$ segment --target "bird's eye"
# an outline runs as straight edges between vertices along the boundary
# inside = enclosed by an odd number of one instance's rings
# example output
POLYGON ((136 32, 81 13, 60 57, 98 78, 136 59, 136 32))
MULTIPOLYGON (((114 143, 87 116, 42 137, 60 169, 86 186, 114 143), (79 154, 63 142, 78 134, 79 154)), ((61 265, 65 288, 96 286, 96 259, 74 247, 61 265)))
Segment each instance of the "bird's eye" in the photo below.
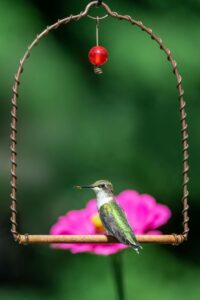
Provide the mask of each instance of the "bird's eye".
POLYGON ((99 185, 100 188, 104 188, 105 186, 105 184, 103 184, 99 185))

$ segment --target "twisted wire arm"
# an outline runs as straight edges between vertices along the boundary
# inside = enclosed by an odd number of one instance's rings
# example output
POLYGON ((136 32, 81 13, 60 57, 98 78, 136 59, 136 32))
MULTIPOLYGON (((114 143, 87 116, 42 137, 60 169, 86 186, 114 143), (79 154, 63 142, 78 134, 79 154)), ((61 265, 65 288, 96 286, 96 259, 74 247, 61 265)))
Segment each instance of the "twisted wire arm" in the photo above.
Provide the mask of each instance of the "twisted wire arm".
POLYGON ((17 188, 17 178, 16 174, 17 164, 16 160, 17 154, 16 146, 17 142, 17 99, 19 95, 18 90, 18 86, 19 88, 21 74, 23 73, 23 68, 26 61, 29 58, 32 48, 38 44, 42 38, 48 34, 51 31, 58 28, 61 25, 67 24, 73 20, 76 21, 80 20, 82 17, 86 16, 88 12, 91 5, 88 5, 84 11, 77 15, 70 15, 70 16, 60 20, 60 18, 57 22, 50 26, 47 26, 45 30, 38 34, 31 44, 29 45, 27 50, 24 55, 21 59, 19 65, 15 78, 14 84, 12 89, 13 91, 13 95, 11 101, 12 106, 11 111, 11 133, 10 137, 11 143, 10 147, 11 153, 11 192, 10 196, 11 200, 11 219, 10 217, 11 223, 11 231, 16 242, 19 240, 19 234, 17 230, 17 220, 16 222, 17 214, 16 204, 17 198, 16 200, 17 188))
POLYGON ((189 178, 188 174, 189 170, 188 157, 189 157, 188 152, 188 134, 187 129, 188 127, 186 119, 187 113, 186 115, 185 108, 186 104, 184 98, 184 91, 182 87, 182 78, 177 68, 177 64, 172 55, 170 50, 165 46, 161 38, 156 35, 151 28, 147 27, 140 21, 132 19, 129 15, 121 15, 116 12, 111 11, 109 7, 104 3, 101 4, 106 10, 109 15, 120 20, 124 20, 128 21, 133 25, 138 26, 141 30, 146 32, 151 38, 151 39, 155 40, 167 56, 168 61, 171 63, 173 72, 176 77, 178 93, 179 95, 180 113, 181 127, 183 159, 183 197, 182 195, 183 208, 182 212, 183 216, 183 236, 185 240, 187 240, 189 229, 189 224, 188 226, 189 221, 188 210, 189 210, 188 199, 189 194, 188 187, 189 178))
MULTIPOLYGON (((86 7, 84 11, 77 15, 71 15, 63 19, 59 20, 51 26, 47 26, 46 29, 39 34, 28 47, 28 48, 21 60, 15 77, 13 88, 13 95, 11 101, 12 106, 11 111, 11 133, 10 137, 11 143, 10 147, 11 151, 11 192, 10 196, 11 200, 11 231, 15 240, 23 244, 31 242, 35 243, 37 242, 48 243, 53 242, 57 243, 63 242, 67 243, 74 242, 80 243, 89 242, 112 242, 116 239, 100 235, 91 237, 89 236, 55 236, 27 235, 29 234, 22 235, 17 232, 17 205, 16 201, 17 189, 17 175, 16 177, 17 164, 16 160, 17 154, 16 148, 17 140, 17 106, 18 90, 20 82, 20 78, 23 71, 24 64, 28 58, 33 47, 39 43, 39 41, 51 31, 58 28, 61 25, 67 24, 72 21, 77 21, 88 15, 89 10, 92 6, 97 5, 100 1, 91 1, 86 7)), ((183 212, 183 232, 180 236, 175 234, 158 236, 138 236, 139 241, 148 242, 178 244, 187 239, 189 230, 188 221, 189 223, 188 211, 189 207, 188 202, 188 180, 189 182, 188 173, 189 169, 188 162, 188 138, 186 117, 185 106, 185 102, 183 97, 184 93, 181 82, 183 81, 178 71, 176 62, 173 58, 169 49, 165 47, 161 39, 153 33, 152 29, 145 26, 141 21, 137 21, 126 15, 120 15, 116 12, 111 11, 109 7, 104 3, 101 4, 110 16, 122 20, 129 21, 132 25, 136 25, 148 34, 154 40, 159 44, 161 50, 163 50, 172 66, 173 71, 176 77, 180 104, 181 126, 183 149, 183 212)))

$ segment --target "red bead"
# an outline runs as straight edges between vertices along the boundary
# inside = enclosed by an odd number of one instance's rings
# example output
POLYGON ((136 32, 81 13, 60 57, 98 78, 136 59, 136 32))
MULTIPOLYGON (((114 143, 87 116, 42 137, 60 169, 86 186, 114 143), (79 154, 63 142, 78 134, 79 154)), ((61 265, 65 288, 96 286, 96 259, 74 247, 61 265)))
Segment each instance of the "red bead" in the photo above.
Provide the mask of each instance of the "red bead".
POLYGON ((92 48, 91 48, 88 55, 89 60, 92 64, 96 66, 100 66, 106 63, 106 62, 108 58, 108 53, 106 49, 107 48, 105 48, 101 46, 96 46, 92 48))

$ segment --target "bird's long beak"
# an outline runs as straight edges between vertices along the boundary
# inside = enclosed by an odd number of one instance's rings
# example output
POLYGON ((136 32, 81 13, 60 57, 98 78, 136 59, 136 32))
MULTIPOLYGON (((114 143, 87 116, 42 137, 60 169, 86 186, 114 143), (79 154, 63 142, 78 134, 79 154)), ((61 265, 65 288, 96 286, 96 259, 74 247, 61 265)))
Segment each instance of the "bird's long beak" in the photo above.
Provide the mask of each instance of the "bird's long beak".
POLYGON ((80 189, 86 188, 90 188, 90 189, 94 187, 92 186, 75 186, 75 188, 80 189))

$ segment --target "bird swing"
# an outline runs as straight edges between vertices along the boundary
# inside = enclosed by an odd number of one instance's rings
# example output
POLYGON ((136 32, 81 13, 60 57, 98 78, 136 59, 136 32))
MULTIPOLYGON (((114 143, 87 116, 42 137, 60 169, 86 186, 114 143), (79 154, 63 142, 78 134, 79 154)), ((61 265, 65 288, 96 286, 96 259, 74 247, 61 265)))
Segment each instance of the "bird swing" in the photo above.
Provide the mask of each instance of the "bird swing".
POLYGON ((11 133, 10 137, 11 143, 10 150, 11 148, 11 207, 11 231, 15 241, 21 244, 46 243, 116 243, 118 242, 114 237, 105 235, 42 235, 22 234, 18 232, 17 223, 17 163, 16 159, 17 153, 17 106, 18 108, 17 99, 19 96, 19 87, 21 75, 26 61, 35 45, 37 45, 49 32, 69 23, 74 21, 78 21, 83 18, 88 17, 96 20, 96 46, 89 51, 89 60, 94 66, 94 72, 98 75, 102 73, 101 66, 106 62, 108 54, 106 49, 98 45, 98 34, 99 20, 109 17, 127 22, 132 25, 136 26, 148 35, 157 43, 161 50, 165 53, 168 60, 172 67, 172 70, 176 78, 176 86, 178 91, 180 112, 182 145, 183 157, 183 193, 182 200, 183 208, 182 212, 183 222, 183 229, 182 233, 177 233, 158 235, 137 235, 137 240, 141 243, 156 243, 178 245, 187 240, 189 229, 188 223, 189 221, 188 212, 189 208, 188 201, 188 180, 189 182, 188 172, 189 168, 188 163, 188 138, 186 117, 184 95, 184 91, 182 87, 182 78, 178 71, 177 64, 172 55, 170 50, 163 44, 162 39, 155 34, 151 28, 147 27, 140 21, 133 19, 127 15, 121 15, 111 10, 107 4, 101 1, 91 1, 83 11, 76 15, 71 15, 63 19, 58 20, 57 22, 49 26, 38 35, 29 46, 21 60, 14 80, 11 113, 11 133), (94 17, 89 14, 90 9, 95 6, 101 6, 106 11, 106 15, 102 17, 98 16, 94 17))

